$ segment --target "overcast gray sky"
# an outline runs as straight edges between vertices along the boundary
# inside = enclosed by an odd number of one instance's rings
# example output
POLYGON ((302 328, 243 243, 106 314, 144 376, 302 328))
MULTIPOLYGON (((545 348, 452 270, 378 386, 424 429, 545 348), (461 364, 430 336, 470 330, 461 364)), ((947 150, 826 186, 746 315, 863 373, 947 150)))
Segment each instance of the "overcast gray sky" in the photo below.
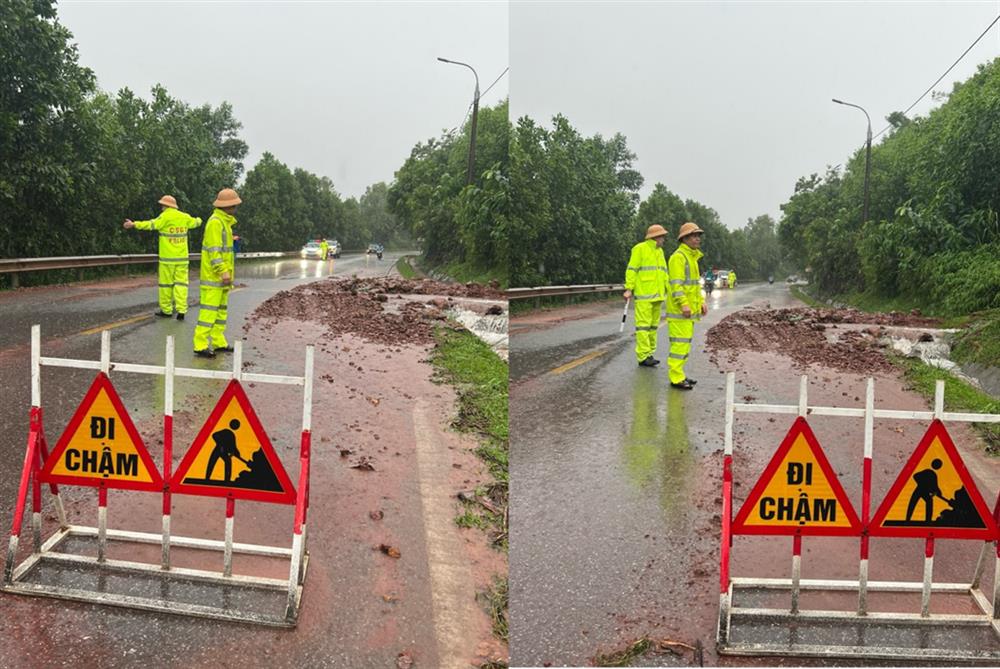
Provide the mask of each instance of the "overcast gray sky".
MULTIPOLYGON (((435 61, 437 56, 467 62, 477 69, 483 90, 508 66, 508 6, 506 2, 394 2, 372 3, 312 2, 105 2, 62 0, 58 5, 59 20, 74 33, 82 64, 94 69, 101 89, 113 92, 126 86, 147 98, 152 85, 162 83, 173 96, 195 105, 231 102, 250 148, 246 166, 249 170, 266 150, 288 165, 330 177, 341 194, 359 196, 370 183, 391 180, 415 144, 461 123, 474 94, 474 77, 468 69, 435 61)), ((508 95, 508 74, 483 99, 483 104, 494 104, 508 95)))
MULTIPOLYGON (((771 2, 687 3, 514 2, 511 7, 511 117, 526 115, 547 123, 555 113, 562 113, 584 134, 624 132, 645 178, 644 198, 658 180, 684 198, 693 198, 716 209, 728 227, 742 227, 748 218, 765 213, 778 217, 780 204, 791 195, 797 178, 844 162, 865 139, 865 117, 860 111, 831 103, 833 96, 868 108, 875 134, 884 127, 887 114, 906 108, 946 70, 1000 12, 1000 2, 771 2)), ((946 91, 975 72, 976 65, 1000 56, 1000 27, 998 23, 937 88, 946 91)), ((935 104, 930 95, 910 113, 926 114, 935 104)))

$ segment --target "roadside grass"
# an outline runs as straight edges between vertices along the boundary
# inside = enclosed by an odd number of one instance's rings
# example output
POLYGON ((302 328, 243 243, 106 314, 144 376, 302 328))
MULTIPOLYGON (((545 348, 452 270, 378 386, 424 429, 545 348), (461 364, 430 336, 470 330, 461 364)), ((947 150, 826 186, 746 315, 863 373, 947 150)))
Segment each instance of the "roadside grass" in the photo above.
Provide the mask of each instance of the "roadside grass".
POLYGON ((973 314, 967 326, 955 338, 952 351, 954 360, 960 363, 973 363, 1000 368, 1000 308, 973 314))
POLYGON ((912 296, 898 296, 890 298, 859 292, 822 296, 817 295, 807 286, 794 286, 792 290, 793 294, 811 306, 821 308, 829 307, 824 300, 831 299, 834 304, 846 305, 868 313, 888 313, 893 311, 907 313, 917 309, 922 315, 940 319, 940 328, 962 328, 974 319, 977 315, 953 315, 942 312, 934 305, 912 296))
POLYGON ((403 256, 397 261, 396 268, 397 270, 404 279, 414 279, 425 278, 424 273, 414 267, 411 261, 412 256, 403 256))
POLYGON ((824 303, 815 298, 804 290, 802 286, 795 285, 790 288, 792 295, 810 307, 815 308, 823 308, 827 306, 824 303))
POLYGON ((508 600, 508 579, 504 577, 495 577, 491 587, 477 595, 483 602, 491 618, 493 631, 496 636, 505 642, 509 641, 508 600))
POLYGON ((471 282, 486 284, 495 280, 501 289, 506 289, 508 285, 508 276, 504 268, 484 268, 469 262, 453 262, 430 266, 422 261, 418 264, 420 269, 425 269, 428 273, 432 273, 444 275, 456 281, 464 283, 471 282))
MULTIPOLYGON (((508 419, 508 365, 484 343, 468 331, 441 327, 435 331, 436 345, 430 359, 435 369, 435 382, 452 384, 458 393, 458 412, 452 426, 460 431, 477 435, 480 444, 475 453, 487 464, 493 480, 470 493, 464 492, 460 495, 464 509, 454 520, 461 527, 476 527, 487 533, 494 548, 506 553, 508 549, 508 497, 509 483, 508 462, 509 442, 508 419)), ((506 576, 495 576, 492 586, 478 595, 491 619, 494 634, 506 643, 508 639, 508 594, 506 576)), ((490 660, 480 669, 498 669, 507 665, 490 660)))
POLYGON ((537 311, 544 311, 562 308, 568 306, 597 302, 617 301, 623 305, 622 294, 619 290, 605 293, 518 299, 509 301, 510 315, 521 315, 537 311))
POLYGON ((593 665, 599 667, 625 667, 630 665, 633 660, 644 655, 653 649, 653 643, 650 639, 643 637, 633 642, 625 648, 615 651, 607 653, 600 653, 593 658, 593 665))
POLYGON ((630 643, 623 648, 615 651, 597 654, 592 660, 593 666, 604 667, 621 667, 630 666, 635 659, 648 655, 663 655, 667 654, 686 659, 687 652, 692 652, 691 662, 685 662, 690 666, 704 666, 704 659, 702 643, 698 642, 693 646, 687 643, 667 639, 657 640, 644 636, 630 643))
MULTIPOLYGON (((929 365, 920 360, 891 354, 890 359, 903 370, 905 378, 911 388, 933 403, 936 381, 942 378, 945 382, 945 406, 948 411, 995 414, 1000 412, 1000 401, 977 389, 946 371, 929 365)), ((991 455, 1000 455, 1000 424, 974 423, 974 427, 986 443, 986 452, 991 455)))

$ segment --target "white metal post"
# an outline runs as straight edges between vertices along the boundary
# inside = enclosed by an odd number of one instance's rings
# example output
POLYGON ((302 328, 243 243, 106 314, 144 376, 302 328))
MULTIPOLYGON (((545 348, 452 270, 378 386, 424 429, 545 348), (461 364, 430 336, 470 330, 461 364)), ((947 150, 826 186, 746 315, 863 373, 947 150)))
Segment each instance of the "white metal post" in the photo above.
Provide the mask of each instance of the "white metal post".
POLYGON ((106 374, 110 374, 110 330, 103 330, 101 333, 101 349, 100 370, 106 374))
MULTIPOLYGON (((862 527, 866 531, 870 518, 870 496, 872 472, 874 414, 874 378, 868 377, 866 385, 864 428, 862 527)), ((869 569, 868 555, 869 545, 869 539, 864 535, 861 539, 861 556, 859 564, 859 595, 858 614, 862 616, 867 615, 867 596, 869 569)))
MULTIPOLYGON (((169 485, 169 478, 172 468, 173 446, 172 422, 173 418, 175 367, 175 341, 173 336, 167 336, 166 341, 164 379, 164 426, 171 434, 164 434, 165 444, 170 443, 169 453, 165 453, 164 472, 165 482, 169 485)), ((169 500, 170 493, 166 491, 162 519, 162 540, 161 569, 170 570, 171 504, 169 500)))
POLYGON ((234 343, 233 362, 233 379, 237 381, 242 381, 242 340, 238 340, 234 343))
MULTIPOLYGON (((795 535, 793 539, 792 578, 791 603, 791 613, 796 615, 799 611, 799 603, 801 579, 801 545, 802 539, 801 535, 795 535)), ((800 378, 800 383, 798 409, 798 416, 804 418, 808 415, 808 376, 803 374, 800 378)))
POLYGON ((40 389, 40 325, 33 325, 31 329, 31 387, 32 407, 41 408, 40 389))
MULTIPOLYGON (((313 395, 314 365, 315 350, 313 345, 307 345, 305 356, 304 385, 303 400, 304 404, 303 413, 303 431, 311 430, 311 411, 313 395)), ((305 576, 305 556, 307 551, 308 539, 306 523, 304 522, 301 528, 301 536, 297 584, 303 584, 305 576)), ((306 504, 308 508, 309 481, 311 477, 312 470, 310 466, 306 483, 306 504)))

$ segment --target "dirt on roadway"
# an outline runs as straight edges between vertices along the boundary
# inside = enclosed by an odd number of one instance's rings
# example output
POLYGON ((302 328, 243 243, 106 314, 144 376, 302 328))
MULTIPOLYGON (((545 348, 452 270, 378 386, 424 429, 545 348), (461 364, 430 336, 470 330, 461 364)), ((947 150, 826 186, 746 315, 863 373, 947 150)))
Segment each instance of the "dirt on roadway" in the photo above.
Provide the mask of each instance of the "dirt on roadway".
POLYGON ((723 351, 728 353, 727 363, 736 363, 741 351, 777 352, 788 356, 801 366, 822 365, 842 372, 871 374, 891 372, 894 368, 884 354, 886 344, 880 340, 886 326, 937 327, 938 320, 911 313, 870 314, 853 309, 773 308, 765 307, 743 309, 726 317, 706 333, 706 345, 714 363, 723 351), (851 325, 870 325, 866 328, 843 327, 851 325))
MULTIPOLYGON (((507 647, 492 636, 490 620, 475 596, 498 574, 506 575, 506 561, 480 530, 459 528, 453 520, 461 511, 455 495, 489 481, 488 470, 475 454, 476 442, 449 429, 456 412, 454 390, 432 382, 433 370, 427 362, 435 327, 448 326, 443 310, 449 307, 449 298, 503 296, 496 288, 387 277, 374 279, 330 279, 283 291, 263 303, 247 320, 248 338, 258 332, 262 339, 257 345, 268 356, 299 350, 306 341, 317 341, 314 421, 316 474, 324 483, 313 483, 316 498, 324 497, 331 515, 325 523, 327 556, 313 552, 313 564, 324 563, 337 572, 336 587, 325 593, 328 583, 306 584, 304 612, 318 614, 314 624, 325 627, 323 609, 347 606, 356 610, 348 637, 362 635, 365 641, 359 666, 386 666, 375 658, 423 666, 465 667, 508 658, 507 647), (421 629, 429 618, 433 623, 432 639, 421 629), (428 295, 427 301, 403 299, 403 295, 428 295)), ((324 633, 343 635, 332 624, 324 633)))
POLYGON ((381 344, 426 344, 432 341, 434 328, 446 322, 445 310, 452 306, 456 298, 467 298, 505 300, 504 293, 494 284, 486 286, 474 283, 458 284, 427 280, 409 280, 393 277, 373 279, 336 279, 319 282, 279 293, 262 304, 252 316, 247 325, 259 323, 266 329, 273 323, 285 318, 320 321, 333 335, 353 334, 381 344), (404 299, 404 295, 431 296, 427 301, 404 299))

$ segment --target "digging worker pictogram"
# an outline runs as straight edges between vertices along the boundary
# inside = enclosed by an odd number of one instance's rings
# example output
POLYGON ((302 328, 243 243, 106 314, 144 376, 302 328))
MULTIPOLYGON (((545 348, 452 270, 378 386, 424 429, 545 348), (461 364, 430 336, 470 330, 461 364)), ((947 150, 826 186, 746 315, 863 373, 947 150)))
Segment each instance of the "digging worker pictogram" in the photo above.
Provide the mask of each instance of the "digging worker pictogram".
POLYGON ((214 358, 217 352, 232 352, 233 348, 228 345, 225 335, 229 294, 233 283, 234 267, 233 236, 232 229, 236 222, 234 215, 238 205, 242 202, 235 190, 227 188, 220 191, 213 204, 215 208, 205 225, 201 254, 200 281, 200 300, 198 318, 193 340, 194 354, 200 357, 214 358))
POLYGON ((936 470, 942 469, 942 460, 935 458, 931 463, 931 467, 917 472, 912 477, 916 484, 916 487, 911 495, 908 505, 905 522, 909 522, 918 503, 922 500, 925 506, 925 522, 930 523, 933 519, 933 502, 935 497, 940 498, 950 506, 954 503, 944 497, 939 486, 936 470))
POLYGON ((668 263, 668 292, 666 304, 670 349, 668 357, 669 377, 672 387, 684 390, 692 390, 696 381, 687 377, 684 368, 690 353, 695 323, 708 312, 700 288, 698 260, 702 255, 700 248, 703 231, 694 222, 686 222, 681 226, 678 236, 678 248, 670 257, 668 263))
POLYGON ((234 419, 229 422, 229 429, 225 428, 212 433, 212 438, 215 443, 215 447, 209 457, 205 475, 205 480, 210 480, 216 463, 221 457, 224 465, 224 478, 226 482, 232 481, 232 458, 237 458, 249 467, 250 463, 242 458, 237 447, 235 432, 241 425, 239 420, 234 419))
POLYGON ((183 320, 188 308, 189 258, 188 243, 188 230, 200 226, 203 220, 179 211, 176 199, 170 195, 164 195, 158 202, 161 206, 161 214, 154 219, 142 221, 125 220, 123 225, 125 229, 156 230, 159 236, 158 247, 158 293, 159 311, 155 312, 156 316, 169 318, 176 312, 178 320, 183 320))
POLYGON ((632 248, 629 262, 625 274, 625 290, 623 294, 625 299, 634 299, 635 326, 635 350, 639 366, 651 367, 660 363, 653 357, 657 343, 657 332, 661 316, 661 312, 666 293, 666 262, 662 248, 668 232, 661 225, 652 225, 647 229, 645 240, 632 248))

